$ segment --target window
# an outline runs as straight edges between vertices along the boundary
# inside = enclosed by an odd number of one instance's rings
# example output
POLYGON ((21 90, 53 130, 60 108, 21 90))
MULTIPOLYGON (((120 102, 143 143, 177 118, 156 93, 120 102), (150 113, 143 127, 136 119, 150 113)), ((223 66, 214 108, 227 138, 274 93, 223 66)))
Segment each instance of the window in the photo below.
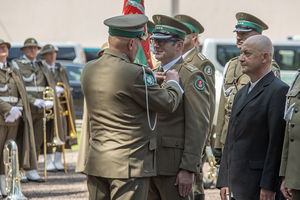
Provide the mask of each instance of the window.
POLYGON ((217 45, 217 59, 219 63, 223 66, 225 66, 225 65, 230 59, 240 55, 240 50, 235 46, 237 45, 217 45))
POLYGON ((297 70, 300 66, 300 47, 292 46, 274 46, 274 58, 279 66, 281 70, 297 70))

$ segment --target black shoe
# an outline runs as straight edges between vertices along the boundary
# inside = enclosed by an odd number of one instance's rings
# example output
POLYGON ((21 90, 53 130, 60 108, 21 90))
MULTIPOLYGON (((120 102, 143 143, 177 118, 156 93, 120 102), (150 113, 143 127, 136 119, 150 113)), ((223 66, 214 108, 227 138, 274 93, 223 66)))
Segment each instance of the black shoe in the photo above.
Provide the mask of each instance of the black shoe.
POLYGON ((194 200, 205 200, 205 194, 195 194, 194 196, 194 200))
POLYGON ((44 179, 38 178, 40 179, 31 179, 27 177, 27 178, 29 181, 38 182, 45 182, 44 179))

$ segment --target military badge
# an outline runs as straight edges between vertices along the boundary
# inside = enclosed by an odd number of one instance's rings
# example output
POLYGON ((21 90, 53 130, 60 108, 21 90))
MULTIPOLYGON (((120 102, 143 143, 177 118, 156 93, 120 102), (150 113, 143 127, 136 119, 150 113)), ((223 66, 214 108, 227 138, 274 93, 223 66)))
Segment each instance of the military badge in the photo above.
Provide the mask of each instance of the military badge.
POLYGON ((199 90, 201 91, 202 90, 205 88, 205 84, 202 78, 197 78, 199 79, 196 79, 195 83, 195 87, 199 90))
MULTIPOLYGON (((154 77, 152 75, 146 74, 146 84, 149 85, 154 85, 155 83, 154 77)), ((145 84, 145 79, 143 75, 143 81, 145 84)))
POLYGON ((211 74, 212 76, 212 70, 211 65, 210 67, 209 65, 205 67, 204 70, 205 74, 210 76, 211 74))
POLYGON ((273 74, 277 77, 279 77, 279 73, 277 69, 272 69, 273 74))
POLYGON ((159 24, 163 23, 161 21, 161 17, 160 16, 156 16, 157 22, 159 24))

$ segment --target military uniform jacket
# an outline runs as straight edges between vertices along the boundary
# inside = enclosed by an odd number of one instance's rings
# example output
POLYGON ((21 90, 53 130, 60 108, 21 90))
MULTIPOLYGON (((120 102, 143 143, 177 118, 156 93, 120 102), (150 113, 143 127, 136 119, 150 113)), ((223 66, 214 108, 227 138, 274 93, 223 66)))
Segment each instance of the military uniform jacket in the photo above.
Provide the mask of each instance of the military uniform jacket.
POLYGON ((300 161, 299 157, 300 141, 300 119, 299 115, 300 107, 300 77, 298 72, 295 77, 295 82, 291 86, 289 91, 286 96, 287 96, 286 109, 286 116, 289 115, 286 125, 284 142, 283 147, 281 162, 280 172, 280 176, 285 177, 285 187, 297 190, 300 190, 300 176, 299 171, 300 161))
POLYGON ((16 142, 18 146, 19 160, 19 167, 26 170, 37 169, 37 160, 35 148, 35 143, 33 129, 31 114, 28 100, 27 99, 27 94, 24 87, 24 84, 21 78, 19 71, 13 67, 11 63, 7 62, 7 70, 1 70, 0 81, 1 87, 1 91, 0 93, 1 97, 6 96, 10 96, 12 100, 14 98, 18 98, 18 102, 14 103, 10 103, 1 99, 0 100, 0 119, 1 125, 19 125, 18 132, 16 142), (7 116, 12 106, 22 106, 23 108, 22 116, 19 119, 17 124, 13 123, 5 123, 4 116, 7 116), (4 91, 4 87, 8 89, 4 91), (1 85, 7 85, 5 87, 1 85))
POLYGON ((220 167, 217 183, 218 188, 229 186, 235 199, 251 200, 259 198, 261 188, 276 191, 279 183, 279 172, 281 153, 284 135, 285 123, 283 117, 285 105, 285 95, 288 90, 288 85, 276 78, 272 72, 268 72, 254 87, 248 94, 250 83, 238 91, 235 97, 235 102, 233 106, 228 128, 228 130, 220 167))
POLYGON ((204 55, 197 50, 197 48, 194 48, 184 59, 186 63, 196 67, 202 72, 204 73, 206 80, 207 86, 209 87, 210 99, 210 120, 209 118, 210 125, 209 134, 212 129, 214 116, 215 110, 215 68, 211 61, 207 59, 204 55))
MULTIPOLYGON (((248 75, 242 73, 242 67, 238 57, 233 58, 225 65, 223 79, 223 84, 221 90, 220 100, 219 105, 217 122, 215 148, 223 148, 226 138, 229 119, 236 92, 246 85, 250 80, 248 75)), ((280 77, 280 69, 275 60, 272 60, 271 68, 275 76, 280 77)))
MULTIPOLYGON (((81 80, 82 87, 85 98, 91 126, 89 152, 86 165, 84 172, 89 175, 107 178, 116 178, 147 177, 156 175, 155 157, 156 141, 156 131, 151 131, 148 124, 147 115, 147 106, 150 111, 166 113, 171 113, 176 110, 182 95, 179 86, 172 81, 167 84, 166 90, 161 88, 156 84, 151 70, 138 64, 131 63, 127 56, 118 51, 110 49, 106 49, 103 55, 100 59, 87 63, 82 71, 81 80), (146 85, 148 94, 148 107, 146 103, 146 85)), ((155 119, 154 113, 149 113, 152 127, 155 119)))
POLYGON ((168 70, 176 69, 178 71, 180 78, 180 84, 184 91, 183 98, 175 112, 171 114, 159 114, 157 128, 158 132, 157 163, 157 175, 177 175, 181 168, 195 173, 200 173, 200 160, 208 131, 209 129, 209 123, 210 115, 209 110, 210 96, 209 89, 206 83, 206 79, 203 73, 195 67, 185 63, 182 58, 168 70))
POLYGON ((44 112, 42 108, 37 108, 37 107, 33 105, 36 98, 41 99, 43 99, 43 91, 45 86, 48 86, 52 88, 54 92, 54 104, 53 109, 55 106, 55 118, 57 121, 59 137, 63 139, 63 133, 61 119, 59 111, 59 107, 58 103, 55 89, 56 83, 48 68, 49 67, 44 66, 42 62, 43 61, 38 60, 35 62, 36 66, 35 68, 31 66, 29 61, 22 57, 15 59, 12 62, 13 66, 19 70, 25 84, 25 88, 27 92, 28 99, 30 104, 31 113, 33 114, 38 113, 42 114, 44 112), (39 88, 39 91, 27 91, 29 86, 30 87, 35 87, 39 88))
MULTIPOLYGON (((60 63, 56 62, 55 65, 55 71, 54 75, 53 72, 51 70, 50 73, 51 75, 52 73, 56 84, 59 82, 60 82, 64 83, 66 87, 65 89, 67 93, 68 102, 69 102, 70 109, 69 113, 71 113, 72 118, 75 130, 76 132, 75 121, 76 117, 75 116, 75 110, 74 106, 72 92, 71 94, 69 79, 66 70, 60 63)), ((66 148, 70 148, 71 145, 73 145, 77 144, 77 138, 72 139, 70 137, 69 139, 70 128, 70 124, 68 120, 67 121, 67 133, 65 133, 63 132, 64 135, 61 139, 66 142, 66 148)))

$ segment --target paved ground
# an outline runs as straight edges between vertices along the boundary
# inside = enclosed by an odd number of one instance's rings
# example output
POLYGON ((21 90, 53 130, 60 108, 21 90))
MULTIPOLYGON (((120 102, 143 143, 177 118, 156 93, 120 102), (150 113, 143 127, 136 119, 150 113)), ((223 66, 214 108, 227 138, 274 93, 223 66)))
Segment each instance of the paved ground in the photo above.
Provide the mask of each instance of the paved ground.
MULTIPOLYGON (((75 173, 75 169, 78 151, 66 151, 66 157, 68 173, 60 172, 53 173, 47 172, 47 183, 38 183, 32 182, 21 184, 21 188, 23 193, 28 199, 33 200, 66 200, 79 199, 86 200, 88 199, 88 195, 86 183, 86 176, 82 174, 75 173)), ((205 190, 206 196, 206 200, 219 200, 219 190, 214 189, 205 190)), ((42 176, 44 176, 44 161, 43 156, 40 156, 38 165, 39 167, 38 173, 42 176)))

